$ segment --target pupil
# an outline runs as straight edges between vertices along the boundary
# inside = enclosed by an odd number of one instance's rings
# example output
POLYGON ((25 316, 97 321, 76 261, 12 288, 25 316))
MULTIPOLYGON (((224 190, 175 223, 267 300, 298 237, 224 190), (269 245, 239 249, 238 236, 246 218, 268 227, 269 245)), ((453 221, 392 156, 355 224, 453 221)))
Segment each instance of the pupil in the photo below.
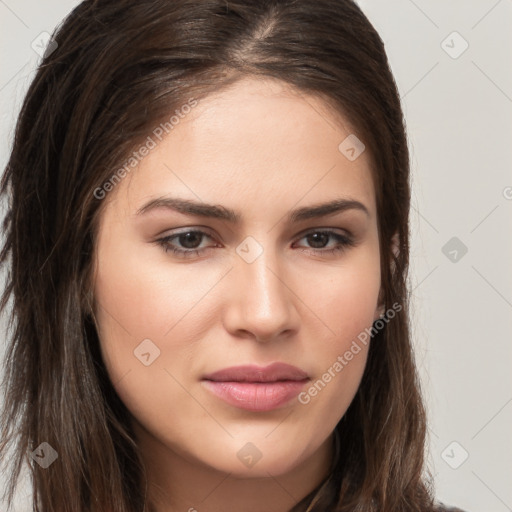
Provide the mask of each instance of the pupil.
POLYGON ((325 233, 313 233, 315 234, 308 235, 308 242, 315 248, 320 248, 324 247, 327 243, 329 236, 329 234, 325 233), (319 242, 320 241, 320 245, 314 245, 319 242), (313 241, 311 244, 311 240, 313 241))
POLYGON ((191 233, 186 233, 179 236, 179 240, 182 245, 186 248, 192 249, 197 247, 200 243, 202 235, 200 233, 194 232, 189 232, 191 233), (195 240, 198 243, 194 243, 194 238, 195 240))

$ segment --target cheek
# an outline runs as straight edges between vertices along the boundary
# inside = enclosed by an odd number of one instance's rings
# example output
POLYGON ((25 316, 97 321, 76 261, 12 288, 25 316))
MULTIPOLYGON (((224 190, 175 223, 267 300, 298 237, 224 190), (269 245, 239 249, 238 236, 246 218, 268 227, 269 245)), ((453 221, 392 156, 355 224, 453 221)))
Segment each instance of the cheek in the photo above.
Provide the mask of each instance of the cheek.
MULTIPOLYGON (((182 374, 175 371, 176 368, 187 369, 196 332, 190 329, 190 321, 197 320, 194 307, 205 292, 203 288, 207 283, 190 286, 190 281, 181 273, 163 275, 142 265, 131 266, 126 259, 122 265, 99 268, 97 273, 96 288, 97 307, 96 314, 102 356, 111 381, 119 397, 135 419, 139 418, 164 434, 171 430, 170 419, 177 411, 184 417, 200 418, 204 411, 197 406, 181 383, 186 385, 182 374)), ((174 433, 170 438, 182 439, 174 433)))
POLYGON ((150 262, 135 247, 125 251, 121 249, 123 241, 119 239, 111 244, 105 239, 100 247, 95 277, 95 310, 102 357, 113 385, 120 398, 135 418, 150 418, 155 425, 169 425, 170 404, 184 416, 199 417, 205 413, 190 397, 183 385, 187 386, 186 378, 197 349, 197 342, 214 320, 215 312, 208 295, 225 273, 226 269, 213 266, 200 272, 192 265, 170 265, 164 252, 150 262))
POLYGON ((174 335, 190 322, 190 314, 222 277, 226 269, 211 266, 200 271, 195 265, 170 263, 170 257, 162 250, 148 249, 148 244, 133 243, 128 236, 118 236, 116 242, 106 236, 100 239, 95 282, 96 316, 105 340, 116 340, 124 346, 129 345, 133 348, 148 337, 157 343, 173 343, 186 345, 188 340, 183 338, 183 333, 174 335))
POLYGON ((380 264, 378 246, 369 245, 345 259, 334 272, 331 267, 323 279, 319 275, 313 284, 303 284, 301 293, 312 306, 313 314, 322 321, 321 331, 310 332, 308 337, 315 342, 314 353, 314 375, 310 384, 299 397, 299 401, 311 415, 320 418, 333 428, 348 408, 358 389, 366 364, 370 340, 370 333, 376 311, 380 286, 380 264))
POLYGON ((334 350, 343 350, 345 345, 367 327, 373 323, 378 305, 378 299, 381 283, 380 263, 378 242, 366 244, 346 254, 337 266, 320 267, 317 263, 315 268, 309 271, 302 269, 302 274, 309 277, 296 281, 297 294, 301 297, 310 309, 312 314, 322 321, 323 326, 319 328, 327 352, 334 350))

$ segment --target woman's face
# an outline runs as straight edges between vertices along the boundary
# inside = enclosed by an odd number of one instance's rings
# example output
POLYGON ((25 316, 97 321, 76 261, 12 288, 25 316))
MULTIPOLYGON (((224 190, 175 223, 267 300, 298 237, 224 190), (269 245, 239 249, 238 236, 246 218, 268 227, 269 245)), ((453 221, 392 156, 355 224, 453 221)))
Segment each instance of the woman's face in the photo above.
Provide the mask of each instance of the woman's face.
POLYGON ((298 95, 278 81, 244 79, 223 92, 211 95, 183 114, 160 142, 153 132, 148 155, 108 194, 100 222, 95 258, 95 312, 103 357, 113 385, 133 417, 141 448, 156 452, 240 476, 263 476, 284 474, 327 448, 332 432, 354 397, 364 370, 369 347, 357 339, 379 315, 380 265, 376 206, 368 153, 354 143, 348 121, 342 124, 318 98, 298 95), (249 365, 264 367, 279 362, 298 368, 291 373, 275 366, 275 372, 245 371, 213 375, 223 369, 249 365), (334 201, 352 201, 344 207, 327 213, 312 209, 334 201), (188 202, 188 213, 176 201, 188 202))

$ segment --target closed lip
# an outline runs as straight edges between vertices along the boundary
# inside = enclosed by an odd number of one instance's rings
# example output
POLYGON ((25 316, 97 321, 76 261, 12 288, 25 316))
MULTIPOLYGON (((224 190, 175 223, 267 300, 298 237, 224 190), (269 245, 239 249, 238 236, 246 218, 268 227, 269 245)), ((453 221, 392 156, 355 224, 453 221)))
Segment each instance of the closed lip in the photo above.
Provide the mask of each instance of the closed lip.
POLYGON ((290 381, 301 381, 309 378, 308 374, 295 366, 280 362, 277 362, 265 367, 253 365, 248 365, 236 366, 223 369, 204 376, 202 380, 207 380, 215 382, 267 382, 290 381))

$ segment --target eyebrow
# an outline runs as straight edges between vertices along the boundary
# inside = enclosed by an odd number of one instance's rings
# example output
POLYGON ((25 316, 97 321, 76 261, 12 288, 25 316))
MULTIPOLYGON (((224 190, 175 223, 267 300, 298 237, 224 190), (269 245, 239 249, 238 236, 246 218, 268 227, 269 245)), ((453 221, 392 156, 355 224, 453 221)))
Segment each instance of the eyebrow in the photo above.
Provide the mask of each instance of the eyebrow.
MULTIPOLYGON (((160 197, 150 201, 137 210, 136 215, 141 215, 158 208, 164 208, 174 210, 180 213, 209 218, 219 219, 233 223, 239 223, 242 218, 240 213, 222 206, 214 205, 187 199, 168 197, 160 197)), ((299 208, 289 212, 287 219, 289 223, 296 223, 304 220, 326 216, 351 210, 359 210, 370 216, 369 211, 365 205, 357 200, 341 198, 327 202, 299 208)))

